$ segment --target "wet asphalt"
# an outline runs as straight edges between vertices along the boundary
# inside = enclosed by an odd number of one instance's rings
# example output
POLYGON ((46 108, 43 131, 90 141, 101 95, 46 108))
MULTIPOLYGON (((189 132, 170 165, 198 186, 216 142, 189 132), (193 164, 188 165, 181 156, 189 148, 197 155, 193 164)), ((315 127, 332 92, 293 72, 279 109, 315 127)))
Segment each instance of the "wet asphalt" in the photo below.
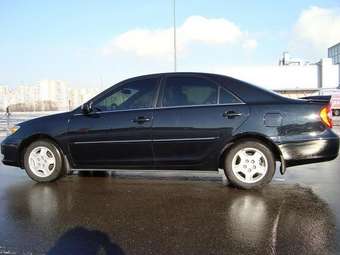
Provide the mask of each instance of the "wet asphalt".
POLYGON ((0 165, 0 254, 235 254, 340 254, 339 244, 340 240, 340 157, 333 161, 290 168, 284 177, 277 175, 273 183, 261 190, 249 191, 239 190, 223 184, 220 178, 189 178, 176 177, 160 178, 114 176, 102 174, 76 174, 68 176, 55 183, 45 184, 38 184, 30 180, 23 171, 17 168, 0 165))

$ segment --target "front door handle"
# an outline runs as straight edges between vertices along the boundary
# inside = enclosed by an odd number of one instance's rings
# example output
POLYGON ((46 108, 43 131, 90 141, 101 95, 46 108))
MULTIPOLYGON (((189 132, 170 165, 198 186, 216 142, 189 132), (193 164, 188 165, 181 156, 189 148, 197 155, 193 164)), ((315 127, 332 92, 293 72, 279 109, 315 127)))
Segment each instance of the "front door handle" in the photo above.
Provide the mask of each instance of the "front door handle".
POLYGON ((233 119, 231 118, 242 116, 242 113, 240 113, 232 111, 227 111, 223 113, 223 117, 230 119, 233 119))
POLYGON ((137 117, 131 121, 135 122, 134 123, 142 124, 146 122, 149 122, 151 119, 147 117, 143 116, 138 116, 140 117, 137 117))

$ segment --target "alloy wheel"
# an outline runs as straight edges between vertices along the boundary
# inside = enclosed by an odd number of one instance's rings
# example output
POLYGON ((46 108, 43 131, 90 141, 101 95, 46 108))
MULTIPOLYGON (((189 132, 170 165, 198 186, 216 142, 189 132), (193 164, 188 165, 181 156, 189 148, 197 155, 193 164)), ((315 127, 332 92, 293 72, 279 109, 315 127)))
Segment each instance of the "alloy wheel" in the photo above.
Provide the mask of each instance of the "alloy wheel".
POLYGON ((255 183, 261 180, 266 176, 268 169, 268 161, 265 155, 259 150, 255 148, 243 148, 236 153, 233 158, 232 163, 232 170, 237 179, 242 182, 250 184, 255 183))
POLYGON ((30 169, 36 176, 41 177, 47 177, 51 175, 55 169, 56 165, 56 159, 54 155, 50 149, 44 146, 39 146, 35 148, 31 151, 31 152, 28 159, 30 169))

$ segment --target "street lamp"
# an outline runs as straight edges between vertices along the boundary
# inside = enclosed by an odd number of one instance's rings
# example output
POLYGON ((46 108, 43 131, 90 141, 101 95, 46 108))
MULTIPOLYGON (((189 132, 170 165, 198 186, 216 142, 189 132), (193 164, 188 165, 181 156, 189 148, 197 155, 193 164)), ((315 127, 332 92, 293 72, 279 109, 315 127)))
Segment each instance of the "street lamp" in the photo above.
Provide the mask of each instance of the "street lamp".
POLYGON ((173 37, 174 54, 174 70, 176 73, 177 69, 177 42, 176 42, 177 40, 176 35, 177 37, 176 32, 177 32, 176 29, 176 0, 173 0, 173 34, 174 32, 173 37))

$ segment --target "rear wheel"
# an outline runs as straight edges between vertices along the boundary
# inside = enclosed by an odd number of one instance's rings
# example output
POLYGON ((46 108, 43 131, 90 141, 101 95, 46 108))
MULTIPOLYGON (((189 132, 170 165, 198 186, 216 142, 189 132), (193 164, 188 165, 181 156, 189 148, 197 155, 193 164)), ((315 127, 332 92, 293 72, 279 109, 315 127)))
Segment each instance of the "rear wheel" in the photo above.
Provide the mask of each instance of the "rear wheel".
POLYGON ((24 166, 26 171, 30 178, 38 182, 50 182, 55 180, 62 176, 64 172, 63 167, 63 163, 60 151, 58 149, 52 142, 45 140, 42 140, 31 143, 28 147, 25 152, 24 157, 24 166))
POLYGON ((275 172, 275 160, 273 154, 269 148, 264 144, 260 142, 256 141, 250 141, 242 140, 234 145, 231 149, 227 155, 225 159, 225 173, 227 177, 234 186, 245 189, 259 188, 271 181, 275 172))

